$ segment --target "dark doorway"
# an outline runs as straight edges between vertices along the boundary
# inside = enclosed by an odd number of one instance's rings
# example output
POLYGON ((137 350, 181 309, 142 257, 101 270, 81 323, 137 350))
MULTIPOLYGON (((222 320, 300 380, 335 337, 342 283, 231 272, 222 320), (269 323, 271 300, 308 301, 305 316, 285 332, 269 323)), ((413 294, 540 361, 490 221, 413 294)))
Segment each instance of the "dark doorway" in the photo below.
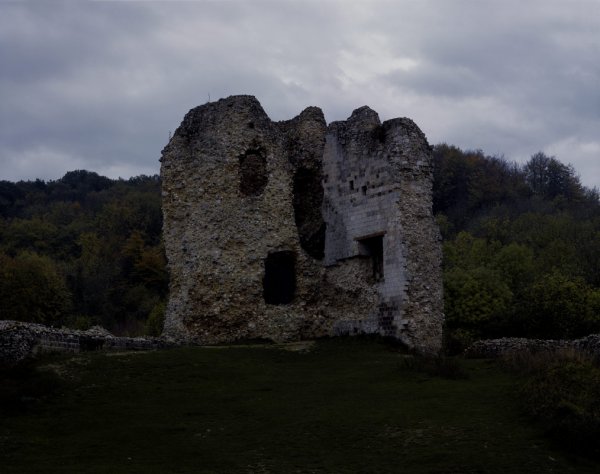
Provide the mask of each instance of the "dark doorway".
POLYGON ((263 282, 263 291, 264 299, 267 304, 278 305, 288 304, 292 302, 295 294, 296 284, 295 266, 296 260, 296 256, 294 252, 290 251, 282 251, 270 253, 265 260, 265 272, 263 282))
POLYGON ((263 153, 258 150, 249 150, 239 158, 240 190, 241 194, 247 196, 256 196, 261 194, 266 186, 268 181, 268 176, 267 171, 266 160, 263 153))
POLYGON ((384 277, 383 246, 383 234, 374 236, 358 240, 360 254, 370 257, 372 264, 372 275, 375 282, 383 281, 384 277))

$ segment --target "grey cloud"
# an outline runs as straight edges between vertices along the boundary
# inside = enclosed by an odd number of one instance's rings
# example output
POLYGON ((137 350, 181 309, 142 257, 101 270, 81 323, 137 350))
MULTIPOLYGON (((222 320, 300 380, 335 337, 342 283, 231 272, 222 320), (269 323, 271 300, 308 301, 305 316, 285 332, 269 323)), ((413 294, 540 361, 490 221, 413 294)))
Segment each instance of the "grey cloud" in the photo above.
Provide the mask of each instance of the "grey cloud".
POLYGON ((222 2, 147 2, 39 3, 0 4, 0 140, 0 178, 57 178, 75 165, 111 175, 157 172, 160 150, 187 110, 199 104, 237 93, 255 94, 274 120, 290 119, 308 105, 321 105, 328 120, 345 119, 355 107, 367 104, 379 111, 383 119, 399 115, 414 118, 433 143, 442 141, 522 160, 543 148, 581 169, 585 184, 600 185, 600 158, 595 151, 600 127, 600 62, 600 13, 597 2, 578 0, 570 2, 532 0, 528 2, 406 1, 251 2, 238 0, 222 2))
POLYGON ((387 32, 396 55, 411 53, 422 59, 414 70, 393 72, 385 78, 387 84, 405 95, 414 95, 416 104, 428 104, 430 110, 421 124, 434 138, 466 147, 481 148, 490 153, 504 153, 509 158, 524 160, 538 149, 560 150, 559 159, 573 162, 578 169, 594 169, 595 173, 582 173, 585 184, 597 186, 600 173, 599 156, 593 156, 594 145, 598 140, 597 131, 600 127, 600 91, 597 86, 600 78, 600 64, 597 59, 600 48, 600 4, 593 2, 530 2, 523 4, 509 1, 491 5, 486 2, 447 2, 434 8, 420 2, 409 15, 426 17, 431 29, 419 37, 411 25, 424 23, 406 20, 409 25, 407 34, 387 32), (455 117, 448 117, 443 108, 456 110, 455 117), (452 12, 458 4, 463 4, 459 12, 452 12), (438 101, 438 107, 431 106, 431 100, 438 101), (436 117, 447 122, 442 125, 436 121, 436 117), (565 142, 575 146, 566 147, 565 142))

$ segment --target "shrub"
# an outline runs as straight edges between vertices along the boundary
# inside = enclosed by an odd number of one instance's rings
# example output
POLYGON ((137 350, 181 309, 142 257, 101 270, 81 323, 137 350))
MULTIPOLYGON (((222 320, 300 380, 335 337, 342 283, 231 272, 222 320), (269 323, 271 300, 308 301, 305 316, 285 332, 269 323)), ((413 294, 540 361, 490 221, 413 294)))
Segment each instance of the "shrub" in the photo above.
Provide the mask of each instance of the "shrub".
POLYGON ((596 457, 600 456, 600 369, 595 361, 589 356, 573 350, 561 350, 553 352, 544 352, 533 354, 524 352, 509 355, 504 360, 504 366, 527 377, 521 389, 523 405, 528 414, 538 420, 546 430, 548 434, 569 450, 596 457))
POLYGON ((156 303, 151 311, 146 322, 145 329, 146 336, 147 335, 156 337, 160 336, 163 330, 166 305, 167 304, 163 301, 156 303))
POLYGON ((555 350, 544 350, 533 352, 526 350, 517 350, 504 354, 500 360, 500 363, 503 368, 513 373, 523 376, 533 376, 546 371, 549 367, 566 362, 572 362, 580 365, 584 365, 594 363, 593 357, 588 353, 571 348, 558 348, 555 350))
POLYGON ((73 320, 70 326, 74 329, 79 330, 87 330, 91 328, 93 324, 92 320, 89 316, 85 315, 77 315, 73 320))
POLYGON ((446 326, 443 332, 443 350, 446 355, 457 355, 461 354, 479 338, 478 332, 471 330, 459 328, 457 329, 453 329, 446 326))

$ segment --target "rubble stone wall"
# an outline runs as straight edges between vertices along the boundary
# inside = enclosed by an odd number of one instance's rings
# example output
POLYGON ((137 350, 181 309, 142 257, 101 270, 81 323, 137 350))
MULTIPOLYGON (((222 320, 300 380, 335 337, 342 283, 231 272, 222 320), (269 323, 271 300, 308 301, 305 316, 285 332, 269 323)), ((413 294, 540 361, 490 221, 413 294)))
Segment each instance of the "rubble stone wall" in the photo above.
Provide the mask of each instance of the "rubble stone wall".
POLYGON ((0 320, 0 363, 12 365, 39 353, 66 352, 80 352, 96 350, 151 350, 169 347, 171 344, 156 338, 139 338, 115 337, 107 331, 98 327, 85 331, 53 328, 39 324, 29 323, 7 320, 0 320))
POLYGON ((409 119, 395 119, 381 124, 376 113, 367 107, 358 108, 348 120, 327 125, 320 109, 312 106, 290 121, 272 122, 253 96, 236 96, 199 106, 188 113, 163 152, 161 169, 165 244, 171 279, 164 336, 171 339, 207 344, 262 338, 281 341, 349 333, 375 333, 396 337, 422 351, 437 351, 441 346, 442 297, 440 236, 431 212, 432 169, 430 147, 420 129, 409 119), (280 290, 283 299, 274 302, 269 295, 280 290), (374 271, 379 257, 383 276, 374 271))
MULTIPOLYGON (((166 314, 165 336, 188 339, 198 343, 218 343, 241 339, 265 338, 283 340, 298 338, 310 325, 317 333, 322 314, 315 300, 323 272, 321 264, 302 247, 294 210, 294 177, 299 170, 311 170, 321 180, 320 160, 326 127, 322 111, 311 107, 289 122, 273 123, 255 98, 248 96, 239 96, 233 99, 210 103, 190 111, 163 152, 161 171, 163 189, 164 239, 171 277, 169 301, 166 314), (286 305, 269 305, 264 300, 265 259, 274 252, 292 252, 295 257, 296 288, 294 301, 286 305), (264 186, 252 193, 244 193, 241 163, 249 155, 257 155, 264 159, 265 175, 264 186)), ((312 243, 311 229, 323 226, 318 205, 316 215, 304 217, 302 230, 307 242, 312 243)))
POLYGON ((494 358, 501 357, 508 354, 518 352, 529 352, 533 353, 542 352, 549 352, 564 349, 572 349, 592 354, 593 356, 600 357, 600 334, 593 334, 580 339, 570 340, 547 340, 520 338, 506 338, 482 340, 478 341, 473 344, 465 351, 465 356, 473 358, 494 358))

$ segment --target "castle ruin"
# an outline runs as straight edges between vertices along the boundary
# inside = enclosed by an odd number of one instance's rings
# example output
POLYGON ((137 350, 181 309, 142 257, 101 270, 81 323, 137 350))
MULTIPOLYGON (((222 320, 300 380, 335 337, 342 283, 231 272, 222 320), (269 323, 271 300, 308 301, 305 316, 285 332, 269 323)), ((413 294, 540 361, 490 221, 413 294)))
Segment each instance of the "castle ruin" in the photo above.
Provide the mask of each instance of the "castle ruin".
POLYGON ((272 122, 253 96, 234 96, 191 109, 163 151, 161 167, 165 246, 171 278, 164 336, 208 345, 247 339, 293 340, 343 334, 377 334, 393 337, 421 352, 437 352, 441 346, 443 312, 440 234, 432 215, 432 165, 430 148, 422 131, 409 119, 401 118, 380 122, 377 113, 365 106, 354 111, 349 119, 327 125, 321 110, 311 106, 290 121, 272 122))

